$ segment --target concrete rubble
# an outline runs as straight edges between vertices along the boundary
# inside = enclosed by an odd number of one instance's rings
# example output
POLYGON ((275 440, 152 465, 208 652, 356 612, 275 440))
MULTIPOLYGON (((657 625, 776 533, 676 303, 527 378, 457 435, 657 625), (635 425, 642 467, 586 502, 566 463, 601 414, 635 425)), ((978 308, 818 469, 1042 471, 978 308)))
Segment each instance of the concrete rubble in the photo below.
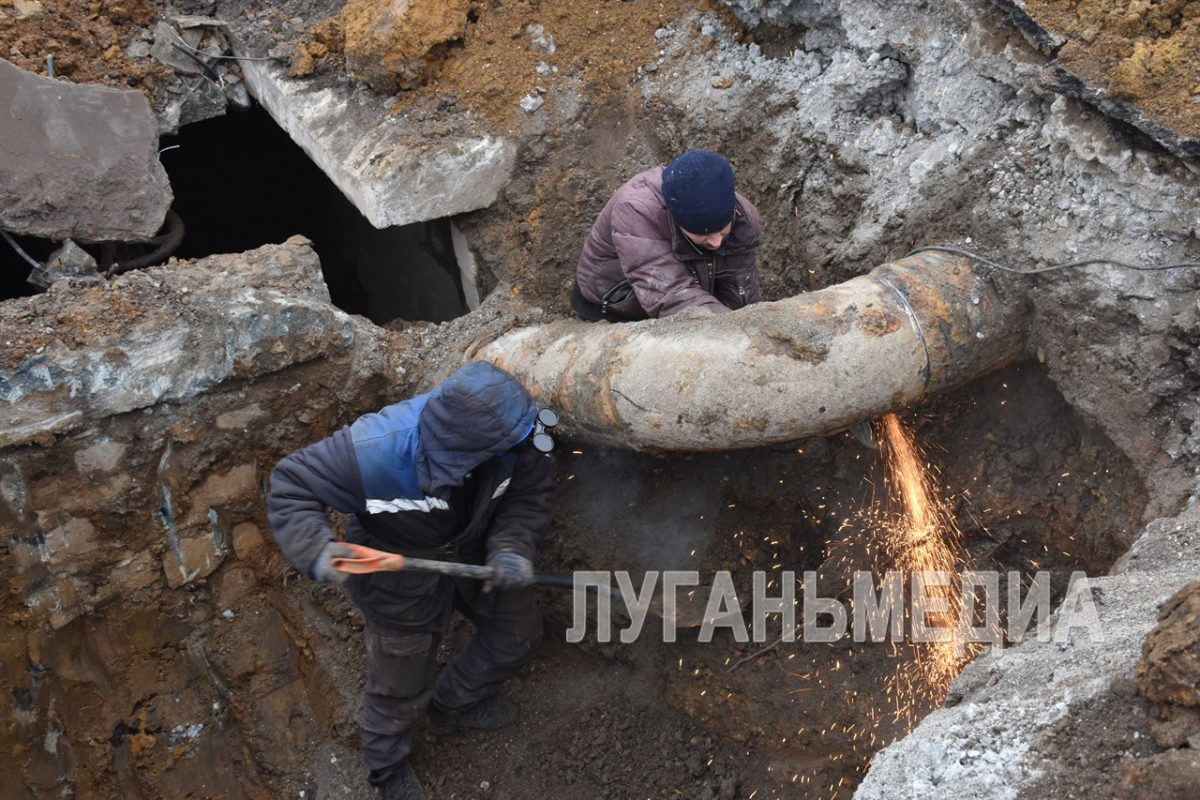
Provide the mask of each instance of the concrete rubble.
POLYGON ((384 105, 364 87, 347 83, 319 89, 306 81, 288 78, 286 69, 268 62, 244 62, 243 68, 249 92, 292 137, 375 227, 380 228, 439 218, 483 208, 493 203, 513 172, 517 143, 494 135, 465 135, 426 144, 406 121, 388 114, 384 105))
POLYGON ((164 169, 158 159, 158 126, 144 93, 42 78, 0 59, 0 96, 5 97, 10 109, 0 120, 0 227, 11 232, 59 240, 70 238, 87 241, 136 241, 150 239, 161 226, 173 197, 164 169))
POLYGON ((1034 637, 1014 647, 984 655, 968 666, 952 686, 953 705, 931 713, 905 739, 878 752, 854 796, 858 800, 983 797, 1007 800, 1048 796, 1033 788, 1055 770, 1069 771, 1072 765, 1045 757, 1048 742, 1056 736, 1056 723, 1107 697, 1124 706, 1126 701, 1113 695, 1120 683, 1131 681, 1141 658, 1143 642, 1155 623, 1157 607, 1200 572, 1200 504, 1193 503, 1179 516, 1157 520, 1146 527, 1120 565, 1110 575, 1089 580, 1102 634, 1094 640, 1080 630, 1059 631, 1061 609, 1052 619, 1044 642, 1034 637))
POLYGON ((283 369, 287 365, 330 356, 355 342, 351 320, 331 305, 319 274, 285 272, 290 263, 281 259, 274 262, 281 274, 256 277, 239 270, 213 274, 191 270, 174 270, 169 273, 135 272, 91 289, 65 288, 42 297, 6 304, 0 311, 0 328, 9 353, 0 371, 0 447, 20 445, 87 426, 98 420, 167 402, 186 401, 228 380, 245 380, 283 369), (103 304, 124 310, 130 327, 117 319, 104 335, 70 341, 59 334, 59 323, 50 326, 35 348, 21 322, 53 315, 64 320, 91 304, 103 304), (167 306, 178 308, 178 314, 160 315, 153 310, 167 306))
POLYGON ((71 239, 66 239, 59 248, 52 252, 43 265, 32 270, 28 279, 29 282, 42 288, 47 288, 55 282, 61 280, 72 280, 92 282, 99 282, 103 280, 98 271, 98 265, 94 257, 71 239))
POLYGON ((156 91, 160 133, 175 133, 182 126, 223 115, 229 109, 244 109, 250 107, 250 97, 244 82, 239 62, 233 56, 225 22, 210 17, 194 15, 175 15, 158 21, 147 41, 134 42, 156 61, 172 69, 178 78, 176 82, 159 86, 156 91))

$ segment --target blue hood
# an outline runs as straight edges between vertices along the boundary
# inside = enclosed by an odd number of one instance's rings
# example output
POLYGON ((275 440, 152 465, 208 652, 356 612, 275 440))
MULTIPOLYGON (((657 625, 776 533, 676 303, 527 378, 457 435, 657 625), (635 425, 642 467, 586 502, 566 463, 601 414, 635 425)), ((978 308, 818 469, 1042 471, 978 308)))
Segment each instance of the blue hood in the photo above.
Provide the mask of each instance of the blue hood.
POLYGON ((416 464, 418 480, 422 491, 429 494, 462 484, 466 474, 487 460, 513 447, 527 437, 534 425, 538 409, 530 395, 512 375, 488 362, 474 362, 461 367, 440 387, 429 395, 418 419, 418 436, 420 452, 416 464))

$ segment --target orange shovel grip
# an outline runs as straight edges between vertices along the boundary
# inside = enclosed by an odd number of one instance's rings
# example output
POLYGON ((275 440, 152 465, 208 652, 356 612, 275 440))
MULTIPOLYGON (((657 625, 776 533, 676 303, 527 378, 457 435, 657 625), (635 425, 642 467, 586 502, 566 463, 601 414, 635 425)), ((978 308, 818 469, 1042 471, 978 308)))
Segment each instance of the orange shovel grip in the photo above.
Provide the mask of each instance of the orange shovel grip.
POLYGON ((337 571, 350 574, 366 574, 384 571, 400 571, 404 569, 404 556, 396 553, 391 553, 360 545, 342 542, 342 546, 351 550, 354 555, 349 557, 345 556, 338 556, 331 559, 331 565, 337 571))

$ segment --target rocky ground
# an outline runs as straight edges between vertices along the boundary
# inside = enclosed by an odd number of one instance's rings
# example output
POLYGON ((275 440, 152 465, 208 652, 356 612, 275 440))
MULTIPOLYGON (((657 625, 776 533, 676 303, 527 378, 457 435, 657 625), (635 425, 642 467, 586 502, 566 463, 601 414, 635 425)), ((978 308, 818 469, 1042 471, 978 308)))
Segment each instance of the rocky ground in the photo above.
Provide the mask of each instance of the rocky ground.
MULTIPOLYGON (((1194 755, 1182 732, 1195 730, 1195 717, 1189 693, 1195 685, 1190 668, 1178 672, 1179 660, 1188 660, 1189 644, 1165 644, 1188 624, 1187 599, 1195 594, 1195 583, 1180 588, 1196 575, 1196 510, 1194 504, 1177 517, 1160 520, 1147 527, 1114 573, 1093 582, 1091 591, 1097 599, 1102 634, 1095 640, 1080 632, 1063 633, 1046 642, 1030 641, 1004 654, 993 654, 970 665, 954 687, 955 705, 933 712, 908 738, 878 755, 856 797, 869 798, 904 796, 944 797, 1181 798, 1194 796, 1198 784, 1194 755), (1172 689, 1149 684, 1164 680, 1172 689), (1163 623, 1148 637, 1159 617, 1163 623)), ((1182 638, 1194 642, 1193 632, 1182 638)))
MULTIPOLYGON (((1200 204, 1195 156, 1194 4, 999 2, 626 2, 412 3, 411 36, 372 35, 377 4, 315 0, 92 4, 0 0, 0 45, 16 65, 78 81, 138 88, 150 97, 162 132, 235 108, 278 88, 287 104, 377 126, 336 132, 394 165, 487 139, 503 157, 486 165, 494 202, 468 177, 435 188, 475 253, 482 308, 448 324, 375 326, 330 307, 305 243, 134 273, 107 285, 61 285, 42 296, 0 304, 0 395, 5 405, 0 514, 6 535, 0 684, 14 701, 1 738, 15 765, 11 796, 370 796, 356 763, 356 699, 362 679, 358 618, 337 590, 308 584, 286 569, 267 538, 259 491, 276 458, 365 411, 436 381, 472 342, 567 311, 566 295, 582 235, 612 190, 631 173, 693 146, 723 151, 766 221, 761 270, 768 300, 833 284, 927 242, 963 245, 1020 268, 1095 256, 1144 264, 1200 259, 1200 204), (161 372, 169 344, 188 355, 161 372)), ((1200 451, 1197 271, 1142 273, 1092 265, 1036 277, 995 276, 1031 303, 1029 360, 911 411, 909 417, 942 477, 975 566, 1054 573, 1057 597, 1072 569, 1091 573, 1106 641, 1028 642, 980 657, 950 692, 896 719, 885 690, 905 657, 849 643, 758 648, 729 641, 566 645, 567 599, 546 593, 549 643, 509 690, 524 712, 512 732, 422 740, 415 766, 437 797, 850 797, 1196 797, 1194 591, 1181 588, 1197 575, 1194 495, 1200 451)), ((871 531, 841 526, 880 483, 876 458, 845 436, 728 453, 652 457, 565 443, 558 515, 542 568, 730 568, 742 584, 753 568, 830 569, 834 555, 853 561, 871 531)), ((297 138, 307 118, 299 112, 285 126, 297 138)))

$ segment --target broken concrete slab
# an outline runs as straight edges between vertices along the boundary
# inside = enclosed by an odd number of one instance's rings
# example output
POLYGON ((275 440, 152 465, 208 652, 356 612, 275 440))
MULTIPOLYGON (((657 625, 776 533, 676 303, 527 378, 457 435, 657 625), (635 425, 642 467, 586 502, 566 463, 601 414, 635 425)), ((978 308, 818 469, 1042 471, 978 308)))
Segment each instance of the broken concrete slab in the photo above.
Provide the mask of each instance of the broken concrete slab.
POLYGON ((175 83, 157 85, 155 92, 160 134, 173 134, 183 126, 224 115, 229 104, 237 108, 248 108, 251 102, 238 65, 229 55, 230 47, 226 33, 227 23, 210 17, 190 15, 181 15, 158 21, 153 33, 153 46, 147 45, 147 53, 160 63, 173 69, 179 78, 175 83))
POLYGON ((161 20, 156 24, 154 31, 154 40, 150 54, 158 61, 178 73, 200 75, 211 71, 205 57, 196 53, 194 46, 184 41, 168 22, 161 20))
POLYGON ((0 366, 0 447, 41 440, 108 417, 174 400, 186 400, 230 379, 248 379, 347 349, 356 339, 352 318, 330 305, 316 256, 303 239, 295 239, 284 245, 260 249, 251 269, 244 255, 209 258, 203 269, 174 264, 143 272, 133 272, 101 286, 57 284, 44 295, 12 301, 0 307, 0 340, 4 345, 0 366))
POLYGON ((286 69, 267 61, 242 61, 242 68, 249 91, 376 228, 432 220, 490 206, 512 175, 517 147, 513 140, 491 135, 467 135, 430 142, 413 125, 388 113, 386 104, 366 89, 347 80, 326 87, 287 77, 286 69))
POLYGON ((167 175, 158 159, 158 124, 144 94, 95 85, 80 85, 41 77, 0 59, 0 97, 6 98, 7 113, 0 115, 0 227, 17 233, 59 240, 70 238, 86 241, 140 241, 152 238, 162 224, 173 198, 167 175))
POLYGON ((178 82, 158 88, 156 95, 159 105, 159 133, 164 134, 175 134, 183 126, 222 116, 227 110, 227 94, 219 84, 203 75, 181 75, 178 82))

